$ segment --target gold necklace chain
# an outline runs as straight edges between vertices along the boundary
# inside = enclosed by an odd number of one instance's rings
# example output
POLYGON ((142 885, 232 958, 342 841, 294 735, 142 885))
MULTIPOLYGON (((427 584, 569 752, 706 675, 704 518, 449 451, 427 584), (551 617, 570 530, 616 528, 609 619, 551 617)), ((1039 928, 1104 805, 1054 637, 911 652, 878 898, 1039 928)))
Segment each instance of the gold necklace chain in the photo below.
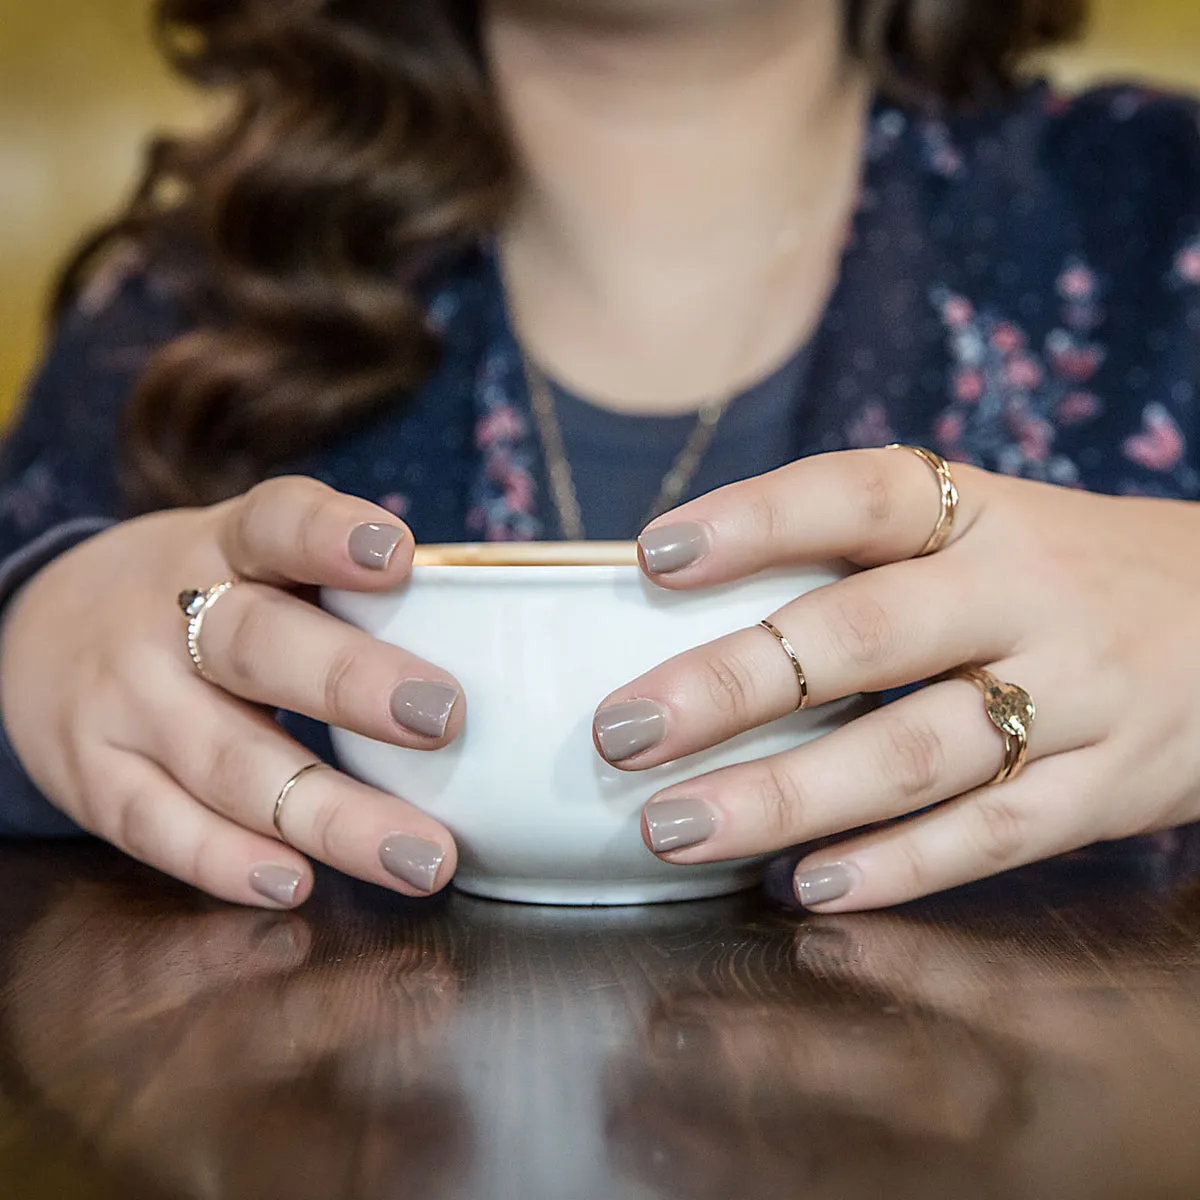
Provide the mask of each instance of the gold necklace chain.
MULTIPOLYGON (((549 487, 563 538, 569 541, 584 541, 586 536, 572 470, 566 450, 550 383, 522 346, 521 354, 533 415, 546 464, 549 487)), ((710 401, 701 407, 687 441, 662 480, 659 491, 640 527, 676 506, 692 481, 734 396, 730 394, 718 400, 710 401)))

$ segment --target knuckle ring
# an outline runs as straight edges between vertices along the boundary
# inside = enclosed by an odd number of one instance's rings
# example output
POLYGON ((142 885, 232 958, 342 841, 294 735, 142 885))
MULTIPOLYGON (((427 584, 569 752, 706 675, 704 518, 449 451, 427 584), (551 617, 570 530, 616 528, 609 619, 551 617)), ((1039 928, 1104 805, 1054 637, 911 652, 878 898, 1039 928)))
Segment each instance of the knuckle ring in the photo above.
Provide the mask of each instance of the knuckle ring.
POLYGON ((983 694, 987 716, 1004 738, 1005 746, 1004 764, 987 786, 1003 783, 1015 778, 1024 765, 1027 757, 1029 735, 1036 717, 1035 704, 1028 692, 1017 685, 1001 681, 989 671, 978 667, 966 667, 952 673, 950 678, 960 678, 974 684, 983 694))
POLYGON ((187 619, 187 648, 189 656, 198 674, 209 683, 214 682, 205 667, 200 646, 200 637, 206 615, 219 598, 236 586, 238 580, 226 580, 215 585, 203 592, 193 589, 182 591, 176 601, 187 619))
POLYGON ((794 711, 802 711, 807 707, 809 698, 808 682, 802 666, 791 644, 784 634, 772 623, 768 620, 763 620, 759 624, 776 639, 788 657, 795 674, 799 688, 799 701, 794 711))
POLYGON ((940 510, 936 524, 924 546, 914 557, 919 558, 934 554, 945 546, 953 530, 959 502, 959 493, 948 460, 935 452, 919 446, 894 443, 886 448, 907 451, 917 456, 935 473, 940 489, 940 510))
POLYGON ((302 767, 297 771, 284 783, 277 796, 273 807, 272 822, 280 840, 290 845, 281 825, 282 816, 286 800, 299 781, 305 776, 319 770, 329 770, 333 769, 329 764, 322 761, 314 761, 302 767))

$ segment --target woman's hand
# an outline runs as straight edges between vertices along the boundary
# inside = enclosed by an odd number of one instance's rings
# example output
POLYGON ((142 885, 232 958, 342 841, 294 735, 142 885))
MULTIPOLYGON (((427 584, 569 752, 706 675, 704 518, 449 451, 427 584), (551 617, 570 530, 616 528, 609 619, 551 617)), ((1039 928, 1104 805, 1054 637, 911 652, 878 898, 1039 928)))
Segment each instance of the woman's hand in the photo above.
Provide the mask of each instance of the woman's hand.
POLYGON ((365 592, 393 588, 408 575, 414 546, 410 533, 380 508, 305 478, 265 482, 244 496, 209 509, 168 512, 130 521, 84 543, 50 564, 25 587, 6 616, 0 650, 0 700, 12 746, 38 787, 77 823, 143 861, 226 900, 279 908, 300 904, 312 889, 309 855, 349 874, 413 895, 435 892, 453 876, 456 858, 452 839, 436 821, 397 799, 329 770, 305 775, 290 793, 280 820, 290 846, 273 836, 273 804, 285 782, 314 758, 281 730, 269 713, 279 707, 395 744, 433 750, 456 737, 465 718, 459 686, 444 671, 348 626, 291 593, 290 589, 323 585, 365 592), (178 593, 229 579, 243 580, 214 603, 202 624, 202 658, 213 683, 199 677, 187 655, 185 619, 176 604, 178 593))
MULTIPOLYGON (((868 569, 800 598, 771 616, 804 665, 812 704, 932 679, 963 664, 977 664, 1029 691, 1038 707, 1025 769, 1010 782, 989 786, 1004 761, 1004 737, 989 720, 977 687, 959 678, 934 683, 789 753, 711 773, 655 795, 645 808, 644 836, 665 859, 686 864, 755 855, 852 831, 861 831, 802 860, 794 878, 800 902, 834 912, 889 905, 1092 843, 1200 820, 1200 509, 1182 502, 1101 497, 954 467, 961 499, 950 543, 936 555, 917 558, 939 514, 935 474, 913 453, 892 449, 820 456, 710 494, 656 521, 641 539, 650 578, 668 589, 694 589, 740 578, 770 567, 843 558, 868 569)), ((798 703, 797 677, 787 656, 768 631, 754 627, 669 660, 607 699, 596 716, 597 744, 632 742, 627 720, 638 716, 659 740, 618 764, 633 771, 680 758, 789 713, 798 703), (634 698, 652 702, 628 710, 613 707, 634 698)))

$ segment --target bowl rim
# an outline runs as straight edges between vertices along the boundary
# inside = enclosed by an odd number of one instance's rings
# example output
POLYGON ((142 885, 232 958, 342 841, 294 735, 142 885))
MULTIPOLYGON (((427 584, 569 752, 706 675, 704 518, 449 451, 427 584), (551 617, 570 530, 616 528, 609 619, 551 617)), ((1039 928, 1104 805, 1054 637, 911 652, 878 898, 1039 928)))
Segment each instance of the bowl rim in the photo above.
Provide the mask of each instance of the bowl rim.
POLYGON ((638 542, 560 541, 554 542, 469 543, 450 543, 418 545, 414 550, 413 567, 421 570, 447 568, 481 568, 492 570, 499 568, 538 568, 639 566, 638 542))

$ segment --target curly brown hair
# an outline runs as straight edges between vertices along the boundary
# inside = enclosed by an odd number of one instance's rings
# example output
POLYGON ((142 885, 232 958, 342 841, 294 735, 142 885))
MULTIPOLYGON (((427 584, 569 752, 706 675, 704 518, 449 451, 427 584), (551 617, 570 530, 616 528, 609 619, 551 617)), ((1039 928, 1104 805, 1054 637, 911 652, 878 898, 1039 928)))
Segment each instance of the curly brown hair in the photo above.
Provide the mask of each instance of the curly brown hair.
MULTIPOLYGON (((421 384, 436 364, 438 348, 414 288, 432 263, 496 228, 510 192, 512 157, 489 85, 479 34, 478 0, 158 0, 155 31, 175 69, 199 86, 230 93, 231 111, 213 130, 197 137, 164 137, 152 142, 139 186, 124 216, 91 238, 64 271, 55 295, 55 312, 70 304, 99 255, 116 242, 136 242, 147 260, 168 268, 186 290, 195 325, 154 354, 126 408, 122 483, 132 511, 215 501, 237 493, 421 384)), ((871 68, 881 88, 901 100, 959 104, 1009 86, 1022 56, 1077 32, 1087 0, 845 0, 848 48, 871 68)))

